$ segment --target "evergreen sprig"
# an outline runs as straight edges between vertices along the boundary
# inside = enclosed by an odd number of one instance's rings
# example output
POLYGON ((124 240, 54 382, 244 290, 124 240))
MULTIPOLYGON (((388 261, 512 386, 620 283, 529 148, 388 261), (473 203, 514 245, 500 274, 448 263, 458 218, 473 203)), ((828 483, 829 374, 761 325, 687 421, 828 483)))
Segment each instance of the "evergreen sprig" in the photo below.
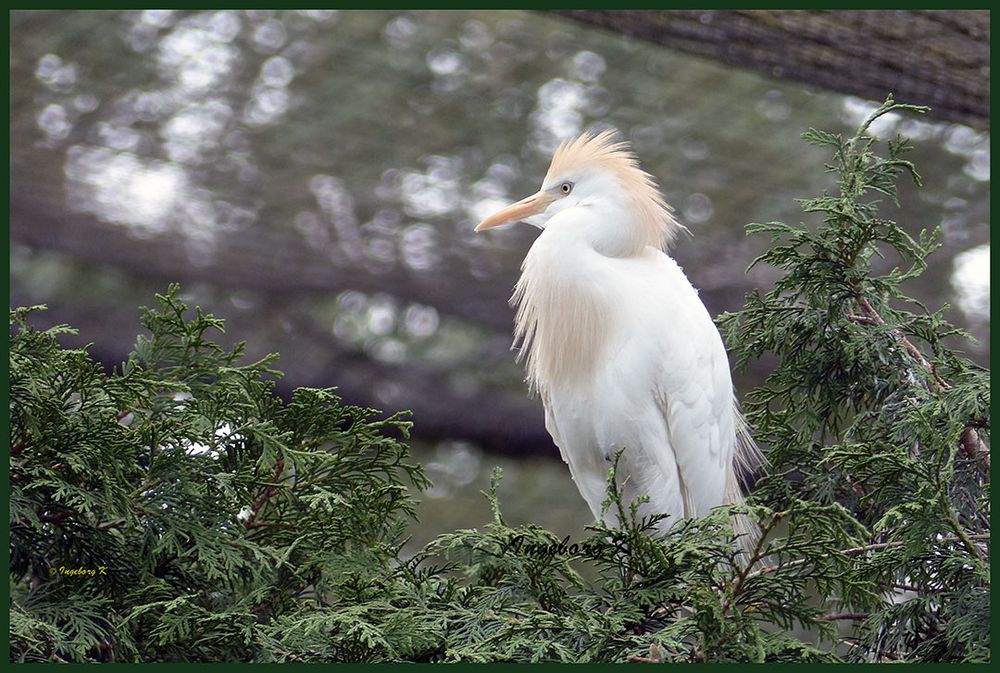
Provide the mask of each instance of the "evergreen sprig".
POLYGON ((198 310, 191 317, 173 285, 141 319, 146 330, 129 359, 110 376, 81 349, 63 350, 56 339, 67 327, 35 330, 27 320, 39 307, 11 311, 11 628, 13 661, 241 661, 280 657, 266 645, 281 642, 281 629, 326 607, 339 594, 356 599, 358 582, 393 573, 392 562, 404 540, 405 523, 416 511, 407 486, 426 487, 423 470, 409 461, 406 439, 410 424, 401 414, 377 420, 372 410, 345 405, 331 390, 298 389, 286 405, 273 392, 273 356, 242 366, 243 343, 227 350, 213 340, 223 322, 198 310))
POLYGON ((877 153, 878 139, 868 133, 873 121, 894 111, 923 112, 926 108, 897 104, 889 97, 850 138, 811 129, 802 136, 809 142, 833 151, 834 161, 826 167, 838 175, 838 193, 800 200, 804 212, 822 216, 820 225, 748 224, 747 232, 771 235, 773 245, 753 264, 766 263, 783 271, 771 292, 748 294, 744 311, 720 317, 739 366, 770 353, 780 364, 744 403, 758 439, 769 444, 770 473, 758 486, 757 499, 773 504, 802 500, 842 504, 864 528, 865 547, 854 555, 853 582, 869 586, 887 597, 840 639, 851 646, 845 657, 861 661, 978 661, 988 657, 989 521, 988 500, 981 496, 988 489, 989 373, 946 347, 945 338, 965 335, 943 319, 942 311, 931 312, 902 293, 902 283, 925 270, 927 256, 939 246, 940 230, 920 231, 915 238, 883 214, 885 197, 897 203, 896 179, 904 173, 920 184, 915 167, 901 157, 912 147, 902 136, 887 140, 884 156, 877 153), (894 255, 902 265, 880 274, 872 267, 873 258, 894 255))

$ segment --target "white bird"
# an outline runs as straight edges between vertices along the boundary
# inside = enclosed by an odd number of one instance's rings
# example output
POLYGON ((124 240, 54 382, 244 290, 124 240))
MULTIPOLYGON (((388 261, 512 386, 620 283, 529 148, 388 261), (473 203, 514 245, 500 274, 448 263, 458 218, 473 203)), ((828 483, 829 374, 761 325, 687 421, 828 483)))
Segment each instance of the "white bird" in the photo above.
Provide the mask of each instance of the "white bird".
MULTIPOLYGON (((684 517, 701 517, 720 504, 741 501, 736 470, 759 459, 736 407, 726 348, 710 315, 678 264, 663 251, 684 227, 677 222, 652 176, 642 170, 627 143, 614 141, 614 131, 586 134, 558 146, 540 191, 482 220, 475 231, 523 220, 543 229, 524 259, 512 299, 517 308, 514 345, 525 359, 528 385, 539 393, 545 409, 546 426, 595 518, 601 518, 609 464, 615 452, 624 446, 618 475, 625 478, 624 498, 628 501, 645 494, 650 499, 638 512, 668 514, 664 528, 684 517)), ((604 520, 613 525, 616 518, 609 511, 604 520)))

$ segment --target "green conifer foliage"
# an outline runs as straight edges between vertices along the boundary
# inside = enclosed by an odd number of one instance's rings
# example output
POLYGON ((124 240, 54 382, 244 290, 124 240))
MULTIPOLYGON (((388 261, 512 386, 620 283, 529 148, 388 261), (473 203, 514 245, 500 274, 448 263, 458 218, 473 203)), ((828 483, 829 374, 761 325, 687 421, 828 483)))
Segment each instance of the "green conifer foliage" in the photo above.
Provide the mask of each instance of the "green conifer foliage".
POLYGON ((862 661, 976 661, 989 659, 989 373, 948 347, 947 340, 966 335, 903 293, 902 283, 924 271, 926 257, 938 246, 939 230, 921 231, 916 240, 886 214, 888 203, 897 203, 896 179, 903 173, 921 184, 914 166, 901 157, 911 148, 904 137, 888 139, 884 155, 876 152, 879 140, 867 132, 874 120, 890 112, 923 112, 926 108, 897 104, 889 97, 850 139, 810 128, 803 138, 834 153, 828 169, 838 175, 838 192, 800 201, 813 224, 750 224, 747 232, 772 236, 772 247, 755 262, 773 265, 784 273, 771 292, 748 294, 743 312, 720 317, 739 365, 769 353, 780 362, 763 386, 752 392, 745 404, 759 440, 769 445, 770 471, 758 488, 757 499, 777 508, 802 500, 843 505, 863 531, 862 545, 847 551, 855 562, 847 579, 886 598, 868 611, 845 616, 857 624, 843 640, 850 648, 845 657, 862 661), (876 274, 871 261, 877 257, 895 261, 889 273, 876 274))
MULTIPOLYGON (((227 351, 209 339, 222 322, 198 310, 190 320, 174 286, 141 319, 150 336, 140 337, 131 358, 109 377, 81 350, 61 350, 55 339, 65 326, 39 332, 27 325, 28 308, 11 312, 11 636, 13 660, 238 661, 284 657, 282 633, 296 631, 296 638, 310 637, 295 615, 323 614, 332 600, 357 600, 373 591, 369 583, 392 574, 391 564, 415 505, 406 485, 427 486, 422 469, 410 463, 404 439, 411 424, 398 415, 376 422, 371 410, 343 405, 331 390, 298 389, 286 405, 272 393, 272 358, 242 366, 243 344, 227 351), (95 571, 94 576, 66 574, 70 570, 95 571)), ((324 643, 330 658, 347 658, 367 637, 353 617, 341 643, 324 643)))
POLYGON ((720 507, 706 518, 680 521, 665 533, 623 499, 614 468, 609 472, 607 507, 617 510, 620 529, 596 523, 578 540, 561 539, 534 524, 511 526, 501 511, 498 472, 488 493, 493 519, 479 528, 444 533, 412 557, 402 552, 425 473, 407 457, 408 420, 346 405, 331 390, 297 389, 287 403, 273 394, 273 357, 246 365, 242 343, 229 351, 213 341, 222 321, 184 305, 174 285, 141 315, 145 331, 128 360, 109 375, 82 350, 64 350, 57 340, 65 325, 39 332, 27 320, 39 307, 11 310, 10 391, 10 633, 12 661, 257 662, 437 662, 628 661, 662 662, 987 661, 989 657, 989 374, 952 349, 962 333, 903 294, 905 281, 921 272, 939 234, 922 232, 915 240, 885 215, 900 173, 918 179, 900 137, 881 145, 867 130, 875 119, 890 112, 920 112, 888 99, 850 139, 811 129, 804 138, 831 151, 838 192, 802 200, 809 224, 749 224, 749 233, 770 235, 773 245, 755 263, 772 264, 782 274, 773 291, 748 295, 744 311, 719 317, 738 366, 767 355, 778 362, 768 379, 744 401, 750 422, 769 459, 747 505, 720 507), (735 513, 759 523, 761 536, 747 553, 736 542, 731 522, 735 513), (877 255, 900 261, 890 272, 877 274, 872 262, 877 255))

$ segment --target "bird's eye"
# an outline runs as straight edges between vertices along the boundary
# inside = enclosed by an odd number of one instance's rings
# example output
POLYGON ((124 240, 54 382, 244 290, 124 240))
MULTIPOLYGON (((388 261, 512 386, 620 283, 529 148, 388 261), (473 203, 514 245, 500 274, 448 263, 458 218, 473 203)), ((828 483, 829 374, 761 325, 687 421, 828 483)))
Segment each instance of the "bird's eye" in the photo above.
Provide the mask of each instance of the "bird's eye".
POLYGON ((571 192, 573 187, 573 183, 567 182, 563 182, 560 187, 560 191, 565 195, 571 192))

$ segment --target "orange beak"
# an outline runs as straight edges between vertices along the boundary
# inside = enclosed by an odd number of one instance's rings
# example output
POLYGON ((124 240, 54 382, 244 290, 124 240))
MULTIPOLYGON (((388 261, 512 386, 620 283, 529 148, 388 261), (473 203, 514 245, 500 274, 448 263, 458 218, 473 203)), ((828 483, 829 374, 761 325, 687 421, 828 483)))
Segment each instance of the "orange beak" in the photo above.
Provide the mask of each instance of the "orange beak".
POLYGON ((556 198, 555 196, 544 192, 538 192, 491 215, 476 226, 475 231, 478 232, 498 226, 522 220, 536 214, 543 212, 556 198))

